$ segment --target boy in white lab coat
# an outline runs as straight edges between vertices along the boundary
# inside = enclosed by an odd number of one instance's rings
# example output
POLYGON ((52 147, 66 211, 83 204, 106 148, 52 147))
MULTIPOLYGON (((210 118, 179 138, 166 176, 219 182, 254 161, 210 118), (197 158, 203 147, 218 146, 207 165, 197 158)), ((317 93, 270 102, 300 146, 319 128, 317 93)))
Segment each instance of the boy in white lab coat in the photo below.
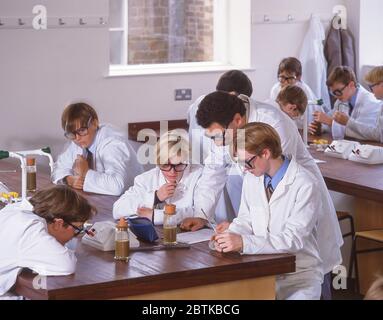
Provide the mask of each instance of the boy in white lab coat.
MULTIPOLYGON (((205 210, 211 210, 218 198, 226 181, 229 172, 236 170, 238 176, 242 176, 242 172, 235 163, 235 141, 237 129, 249 122, 260 122, 270 124, 280 135, 283 155, 295 157, 296 162, 315 175, 317 188, 322 204, 317 212, 318 218, 318 241, 320 256, 324 264, 325 280, 322 294, 325 299, 331 299, 330 287, 331 283, 331 274, 334 268, 340 264, 342 260, 340 248, 343 244, 343 240, 333 203, 319 168, 305 146, 294 122, 284 113, 275 107, 252 100, 244 96, 237 97, 223 92, 213 92, 205 97, 201 102, 197 114, 197 121, 205 129, 205 133, 215 142, 217 148, 212 151, 206 162, 201 179, 201 186, 211 191, 204 193, 206 203, 211 203, 211 207, 206 206, 205 210)), ((239 192, 232 196, 241 197, 239 192)))
POLYGON ((58 158, 52 173, 52 181, 56 184, 66 184, 76 189, 95 193, 111 195, 120 195, 132 184, 135 177, 143 171, 141 164, 139 163, 135 152, 129 143, 125 135, 109 125, 100 125, 96 111, 88 104, 80 102, 72 104, 66 107, 62 115, 61 122, 65 137, 71 141, 70 145, 66 149, 58 158))
MULTIPOLYGON (((271 104, 276 105, 278 95, 282 89, 289 85, 295 85, 301 87, 304 91, 309 101, 315 101, 319 99, 315 95, 311 89, 306 83, 302 81, 302 64, 297 58, 293 57, 283 58, 278 67, 278 82, 272 88, 270 92, 270 97, 268 102, 271 104)), ((314 105, 310 104, 308 112, 308 124, 312 122, 312 115, 315 110, 314 105)), ((299 129, 303 128, 303 123, 301 119, 297 119, 296 123, 299 129)), ((326 112, 329 111, 326 106, 323 106, 322 110, 326 112)))
POLYGON ((176 205, 176 217, 182 229, 187 230, 195 231, 202 228, 206 225, 207 221, 201 211, 203 204, 198 184, 202 171, 202 166, 198 164, 190 164, 190 156, 189 143, 187 137, 177 129, 164 134, 157 143, 154 151, 156 167, 136 177, 133 186, 129 188, 113 206, 113 215, 115 219, 128 216, 136 215, 148 218, 153 221, 155 225, 162 225, 164 216, 163 213, 163 207, 165 203, 171 203, 176 205))
POLYGON ((293 120, 297 119, 305 113, 308 102, 307 96, 302 88, 295 85, 288 85, 281 90, 278 95, 276 100, 279 105, 281 110, 285 113, 293 120))
POLYGON ((315 176, 297 163, 295 159, 283 156, 280 139, 277 132, 268 124, 256 122, 248 124, 240 130, 237 142, 239 163, 243 163, 247 173, 244 178, 240 209, 237 218, 233 220, 226 232, 215 234, 215 250, 222 252, 240 252, 244 254, 268 254, 291 253, 296 255, 296 272, 276 277, 276 299, 287 300, 319 300, 321 293, 321 284, 323 280, 322 262, 319 256, 319 251, 317 243, 317 230, 318 216, 316 212, 322 206, 320 196, 316 187, 317 183, 315 176))
MULTIPOLYGON (((351 68, 344 66, 339 66, 334 69, 328 77, 327 84, 330 89, 330 93, 337 98, 332 111, 330 115, 320 112, 314 112, 314 120, 330 127, 333 139, 342 139, 346 136, 358 139, 365 140, 369 138, 367 135, 354 129, 352 125, 348 125, 348 121, 357 121, 366 125, 373 126, 377 126, 382 102, 376 99, 373 94, 365 89, 357 83, 355 73, 351 68)), ((316 123, 310 123, 309 130, 312 134, 316 129, 316 123)))
POLYGON ((68 275, 75 271, 76 261, 75 253, 64 246, 67 242, 83 231, 83 223, 92 217, 95 210, 87 200, 66 186, 56 186, 49 189, 39 191, 30 199, 29 208, 23 207, 18 204, 11 204, 0 210, 0 223, 1 227, 0 236, 1 249, 0 254, 0 296, 12 296, 11 289, 15 283, 18 275, 23 268, 28 268, 43 276, 68 275))
POLYGON ((346 135, 349 130, 362 137, 366 140, 376 141, 383 143, 383 79, 383 66, 379 66, 381 67, 376 67, 366 74, 365 80, 369 86, 371 91, 377 99, 381 100, 380 112, 379 113, 378 123, 371 124, 367 123, 349 117, 346 127, 346 135))

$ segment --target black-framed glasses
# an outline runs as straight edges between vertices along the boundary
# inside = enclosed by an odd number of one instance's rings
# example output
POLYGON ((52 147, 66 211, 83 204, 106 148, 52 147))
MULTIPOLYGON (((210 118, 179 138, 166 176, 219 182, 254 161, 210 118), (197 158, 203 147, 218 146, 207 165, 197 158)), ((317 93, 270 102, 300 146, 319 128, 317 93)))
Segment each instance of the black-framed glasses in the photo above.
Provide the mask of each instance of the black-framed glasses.
POLYGON ((330 90, 330 94, 335 97, 339 97, 343 95, 343 91, 347 88, 350 83, 349 83, 346 85, 341 89, 337 89, 333 91, 330 90))
POLYGON ((293 80, 297 80, 297 77, 295 76, 287 76, 279 75, 278 78, 279 82, 283 83, 286 82, 292 82, 293 80))
POLYGON ((368 85, 369 88, 372 93, 373 89, 373 88, 381 84, 382 83, 383 83, 383 82, 377 82, 379 83, 371 84, 373 85, 368 85))
POLYGON ((252 162, 256 159, 257 155, 254 156, 249 159, 245 160, 245 168, 248 169, 252 169, 254 168, 252 162))
POLYGON ((189 165, 187 164, 180 163, 178 164, 163 164, 159 165, 160 170, 163 171, 168 172, 174 169, 175 172, 183 172, 186 168, 189 165))
POLYGON ((78 134, 78 136, 85 136, 88 134, 88 130, 91 124, 92 118, 93 117, 90 117, 87 123, 87 126, 83 127, 81 127, 78 129, 71 132, 65 132, 64 135, 67 139, 72 140, 74 140, 78 134))
POLYGON ((74 236, 75 237, 76 237, 82 233, 85 233, 90 236, 94 236, 94 235, 92 231, 87 229, 87 228, 83 226, 84 227, 79 227, 63 219, 63 220, 66 224, 70 226, 74 229, 75 229, 74 236))

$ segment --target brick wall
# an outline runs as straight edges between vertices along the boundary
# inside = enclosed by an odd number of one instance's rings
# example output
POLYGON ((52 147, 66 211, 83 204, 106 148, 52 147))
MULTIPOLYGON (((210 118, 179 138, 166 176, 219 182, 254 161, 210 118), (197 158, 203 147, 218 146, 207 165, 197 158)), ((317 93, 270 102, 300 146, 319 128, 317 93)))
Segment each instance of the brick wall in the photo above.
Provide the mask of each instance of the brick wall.
POLYGON ((176 62, 209 61, 213 59, 213 0, 128 0, 128 64, 146 64, 176 62), (169 19, 169 12, 173 16, 169 19))

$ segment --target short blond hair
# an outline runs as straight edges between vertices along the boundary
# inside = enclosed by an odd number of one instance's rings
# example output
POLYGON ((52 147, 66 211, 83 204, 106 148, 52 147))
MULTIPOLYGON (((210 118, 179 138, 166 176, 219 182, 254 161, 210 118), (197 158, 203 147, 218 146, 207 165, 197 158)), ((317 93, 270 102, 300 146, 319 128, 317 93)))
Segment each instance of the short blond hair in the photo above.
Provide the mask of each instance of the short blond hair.
POLYGON ((274 159, 279 158, 282 154, 281 140, 276 130, 271 126, 265 123, 258 122, 254 122, 248 124, 241 128, 242 129, 238 135, 238 148, 244 147, 246 151, 252 154, 256 155, 260 155, 264 149, 269 149, 274 159))
POLYGON ((288 85, 280 91, 277 97, 277 102, 283 105, 290 104, 296 105, 296 106, 298 110, 299 114, 303 115, 305 113, 308 102, 308 99, 306 94, 303 89, 296 85, 288 85))
POLYGON ((383 66, 379 66, 374 68, 367 73, 365 77, 365 81, 369 84, 372 85, 383 82, 383 66))
POLYGON ((365 296, 364 300, 383 300, 383 276, 381 276, 373 283, 368 291, 365 296))
POLYGON ((174 157, 177 156, 181 157, 181 161, 185 163, 189 162, 191 152, 187 133, 182 130, 175 129, 167 132, 161 136, 157 143, 155 147, 156 163, 157 165, 169 163, 169 160, 174 157))

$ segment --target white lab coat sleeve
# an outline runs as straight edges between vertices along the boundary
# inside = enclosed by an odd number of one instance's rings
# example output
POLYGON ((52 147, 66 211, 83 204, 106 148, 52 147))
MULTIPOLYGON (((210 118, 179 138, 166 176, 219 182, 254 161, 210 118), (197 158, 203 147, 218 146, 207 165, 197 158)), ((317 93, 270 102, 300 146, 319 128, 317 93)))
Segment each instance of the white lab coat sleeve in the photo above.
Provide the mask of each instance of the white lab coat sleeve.
POLYGON ((73 169, 74 158, 75 160, 74 154, 75 152, 74 147, 71 143, 63 153, 59 155, 57 160, 54 164, 53 169, 51 176, 51 179, 54 184, 65 184, 64 179, 65 177, 74 175, 73 169))
POLYGON ((38 274, 47 276, 54 275, 68 275, 74 273, 77 260, 73 251, 62 245, 53 237, 47 233, 45 226, 36 220, 26 230, 19 242, 19 247, 17 251, 19 254, 18 258, 20 267, 24 268, 28 268, 38 273, 38 274))
POLYGON ((150 190, 150 189, 147 183, 148 176, 144 174, 136 177, 134 181, 134 185, 127 190, 113 205, 113 215, 114 219, 118 219, 122 217, 125 217, 137 214, 137 208, 142 207, 153 208, 155 194, 155 190, 150 190))
MULTIPOLYGON (((295 156, 296 156, 297 152, 297 146, 298 142, 297 140, 292 138, 293 135, 289 132, 288 128, 289 127, 284 124, 282 120, 280 120, 273 126, 274 128, 278 133, 281 139, 281 144, 283 152, 283 154, 290 157, 295 156)), ((290 119, 285 118, 287 119, 284 120, 289 121, 293 121, 290 119)), ((294 130, 298 130, 299 129, 294 126, 294 130)))
POLYGON ((136 171, 130 168, 131 157, 135 156, 130 151, 127 145, 123 141, 114 140, 105 145, 100 153, 102 162, 104 166, 104 172, 100 172, 93 170, 88 170, 84 180, 83 191, 118 196, 122 194, 128 186, 126 181, 133 181, 133 177, 130 176, 136 171))
MULTIPOLYGON (((287 253, 296 253, 304 247, 304 243, 307 238, 312 232, 317 223, 317 216, 316 212, 320 209, 320 201, 318 192, 313 183, 307 183, 301 187, 297 193, 294 207, 289 217, 286 222, 283 230, 281 233, 275 234, 266 231, 265 236, 255 235, 243 235, 243 254, 264 254, 287 253)), ((272 214, 277 214, 277 212, 273 212, 272 214)))
POLYGON ((353 137, 357 139, 366 140, 370 140, 375 141, 382 142, 382 130, 383 116, 381 113, 378 124, 373 125, 350 118, 347 124, 345 134, 346 132, 346 136, 353 137))
POLYGON ((345 136, 346 126, 340 124, 335 121, 333 121, 331 126, 332 136, 334 140, 340 140, 344 139, 345 136))
POLYGON ((249 235, 253 234, 252 224, 252 220, 250 212, 250 207, 248 203, 247 195, 248 185, 246 177, 244 180, 241 197, 241 202, 239 210, 238 215, 232 222, 229 227, 229 231, 235 233, 242 235, 249 235))

